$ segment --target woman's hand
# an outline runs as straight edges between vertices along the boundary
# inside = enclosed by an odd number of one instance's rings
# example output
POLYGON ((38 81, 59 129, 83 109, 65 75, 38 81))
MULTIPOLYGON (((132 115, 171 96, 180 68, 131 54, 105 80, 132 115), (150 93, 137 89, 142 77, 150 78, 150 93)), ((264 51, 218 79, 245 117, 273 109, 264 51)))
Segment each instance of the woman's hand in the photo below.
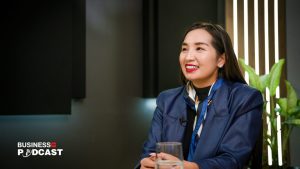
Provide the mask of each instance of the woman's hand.
POLYGON ((196 163, 188 161, 184 161, 184 169, 200 169, 200 168, 196 163))
MULTIPOLYGON (((176 157, 172 155, 164 153, 160 153, 156 155, 158 156, 157 157, 163 160, 167 160, 178 161, 180 160, 176 157)), ((183 161, 184 169, 200 169, 198 165, 196 163, 183 160, 185 161, 183 161)))
POLYGON ((158 155, 157 153, 157 158, 163 160, 178 161, 179 161, 181 160, 176 157, 172 155, 165 153, 159 153, 158 155))
POLYGON ((150 157, 143 158, 141 161, 141 168, 139 169, 154 169, 155 167, 156 154, 155 153, 151 153, 150 156, 150 157))
MULTIPOLYGON (((155 167, 155 160, 158 158, 162 160, 181 161, 178 158, 172 155, 165 153, 160 153, 158 154, 152 153, 151 152, 150 157, 145 158, 141 160, 141 168, 139 169, 154 169, 155 167)), ((183 161, 184 169, 200 169, 198 165, 196 163, 187 161, 183 161)))

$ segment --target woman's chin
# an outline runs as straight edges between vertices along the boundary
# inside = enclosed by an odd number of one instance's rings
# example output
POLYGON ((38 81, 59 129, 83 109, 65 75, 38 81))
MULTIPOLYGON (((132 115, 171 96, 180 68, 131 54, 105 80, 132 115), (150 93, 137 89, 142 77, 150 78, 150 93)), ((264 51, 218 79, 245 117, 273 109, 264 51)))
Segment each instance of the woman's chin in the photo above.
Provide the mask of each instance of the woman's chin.
POLYGON ((195 81, 199 81, 197 80, 201 79, 201 77, 197 77, 189 75, 185 77, 187 78, 186 79, 189 81, 193 81, 191 82, 195 81))

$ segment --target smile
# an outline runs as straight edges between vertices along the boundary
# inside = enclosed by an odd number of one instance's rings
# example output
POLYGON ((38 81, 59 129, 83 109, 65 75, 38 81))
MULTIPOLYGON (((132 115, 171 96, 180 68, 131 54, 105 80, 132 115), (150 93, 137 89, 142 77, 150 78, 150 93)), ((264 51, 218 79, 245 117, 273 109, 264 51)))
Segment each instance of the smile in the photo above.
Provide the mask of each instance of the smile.
POLYGON ((186 70, 186 72, 190 73, 195 71, 200 67, 195 65, 190 64, 186 64, 185 66, 186 70))

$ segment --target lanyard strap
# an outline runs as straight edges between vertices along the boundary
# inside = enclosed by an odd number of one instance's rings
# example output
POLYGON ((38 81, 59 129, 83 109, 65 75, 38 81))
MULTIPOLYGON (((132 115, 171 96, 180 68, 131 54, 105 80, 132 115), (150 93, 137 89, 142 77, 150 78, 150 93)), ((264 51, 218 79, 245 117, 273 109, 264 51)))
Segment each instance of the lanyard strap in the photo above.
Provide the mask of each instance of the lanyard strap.
POLYGON ((191 141, 189 148, 188 161, 192 161, 196 147, 197 144, 196 139, 198 131, 204 119, 205 113, 206 115, 208 105, 217 89, 219 89, 223 82, 223 79, 221 78, 219 78, 213 85, 209 93, 207 98, 203 101, 202 106, 201 112, 200 115, 197 120, 196 125, 193 131, 191 141))

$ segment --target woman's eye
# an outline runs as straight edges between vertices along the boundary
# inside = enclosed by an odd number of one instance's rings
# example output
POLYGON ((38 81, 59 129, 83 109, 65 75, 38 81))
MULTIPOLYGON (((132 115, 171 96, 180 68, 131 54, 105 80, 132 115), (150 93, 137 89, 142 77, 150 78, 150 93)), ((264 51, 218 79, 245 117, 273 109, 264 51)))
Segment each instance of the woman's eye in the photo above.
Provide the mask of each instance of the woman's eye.
POLYGON ((186 48, 182 48, 181 51, 186 51, 188 49, 186 48))
POLYGON ((198 51, 205 50, 203 48, 199 47, 197 47, 196 50, 198 51))

